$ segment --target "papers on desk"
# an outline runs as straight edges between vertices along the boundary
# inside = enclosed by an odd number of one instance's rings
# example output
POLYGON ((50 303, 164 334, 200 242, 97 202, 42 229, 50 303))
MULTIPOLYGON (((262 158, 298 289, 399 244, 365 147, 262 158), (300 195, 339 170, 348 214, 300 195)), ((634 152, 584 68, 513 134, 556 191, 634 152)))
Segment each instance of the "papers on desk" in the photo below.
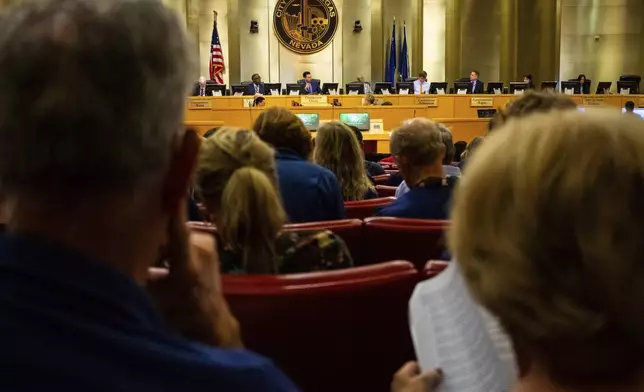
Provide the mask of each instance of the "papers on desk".
POLYGON ((440 368, 444 371, 444 380, 437 392, 496 392, 509 391, 516 380, 516 373, 512 349, 508 338, 497 321, 471 298, 456 262, 451 262, 444 272, 433 278, 417 285, 410 300, 410 322, 413 341, 421 369, 425 370, 440 368))

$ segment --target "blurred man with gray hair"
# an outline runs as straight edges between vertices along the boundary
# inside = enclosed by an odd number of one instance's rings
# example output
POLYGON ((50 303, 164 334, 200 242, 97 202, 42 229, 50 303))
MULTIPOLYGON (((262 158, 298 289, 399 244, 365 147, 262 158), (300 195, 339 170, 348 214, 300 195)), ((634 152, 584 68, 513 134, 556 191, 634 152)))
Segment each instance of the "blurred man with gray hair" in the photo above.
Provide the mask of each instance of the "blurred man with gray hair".
POLYGON ((216 348, 241 346, 236 323, 229 313, 221 292, 213 239, 188 235, 185 228, 185 199, 200 140, 194 133, 183 131, 183 111, 193 66, 186 35, 177 16, 155 0, 27 0, 9 11, 0 24, 0 183, 8 213, 7 232, 0 236, 0 385, 2 391, 76 390, 91 391, 289 391, 295 389, 291 382, 267 360, 243 350, 216 348), (155 306, 142 286, 157 293, 155 306), (151 266, 161 262, 170 269, 150 270, 151 266), (182 320, 184 330, 170 330, 182 320), (152 274, 161 280, 149 282, 152 274))

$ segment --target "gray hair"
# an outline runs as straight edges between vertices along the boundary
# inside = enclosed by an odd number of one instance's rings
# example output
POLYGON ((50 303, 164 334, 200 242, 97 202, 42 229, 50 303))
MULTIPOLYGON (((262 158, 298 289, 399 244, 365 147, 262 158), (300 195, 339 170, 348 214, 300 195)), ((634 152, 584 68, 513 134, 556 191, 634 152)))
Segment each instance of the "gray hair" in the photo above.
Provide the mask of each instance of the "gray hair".
POLYGON ((6 194, 54 190, 62 192, 102 192, 135 190, 145 179, 161 178, 171 158, 173 141, 183 130, 184 103, 193 67, 191 50, 185 31, 176 15, 156 0, 29 0, 11 9, 0 26, 0 154, 0 186, 6 194))
POLYGON ((453 136, 451 131, 446 125, 442 123, 438 123, 437 126, 441 133, 441 137, 443 142, 445 146, 445 156, 443 160, 443 165, 449 165, 453 162, 455 154, 455 146, 453 140, 453 136))
POLYGON ((435 163, 438 158, 443 158, 446 150, 438 124, 426 118, 417 118, 407 121, 400 127, 392 132, 390 140, 390 145, 391 153, 395 156, 403 156, 407 157, 412 165, 419 166, 429 165, 435 163))

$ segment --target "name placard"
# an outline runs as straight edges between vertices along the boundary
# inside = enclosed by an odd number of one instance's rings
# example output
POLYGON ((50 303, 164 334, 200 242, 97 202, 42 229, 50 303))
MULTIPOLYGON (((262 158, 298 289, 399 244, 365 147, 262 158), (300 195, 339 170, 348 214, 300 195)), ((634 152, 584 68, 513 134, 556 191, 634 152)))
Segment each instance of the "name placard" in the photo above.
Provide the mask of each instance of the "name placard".
POLYGON ((205 110, 212 109, 212 100, 210 99, 190 99, 189 102, 188 108, 191 110, 205 110))
POLYGON ((605 98, 597 97, 583 97, 582 101, 584 106, 603 106, 605 103, 605 98))
POLYGON ((494 99, 492 98, 472 97, 474 98, 471 98, 471 107, 493 107, 494 105, 494 99))
POLYGON ((300 98, 300 102, 302 106, 326 106, 328 105, 327 96, 323 95, 302 95, 300 98))
POLYGON ((644 97, 640 97, 638 102, 637 105, 639 107, 644 107, 644 97))
POLYGON ((430 107, 438 107, 438 98, 432 97, 416 97, 416 104, 418 105, 422 105, 430 107))

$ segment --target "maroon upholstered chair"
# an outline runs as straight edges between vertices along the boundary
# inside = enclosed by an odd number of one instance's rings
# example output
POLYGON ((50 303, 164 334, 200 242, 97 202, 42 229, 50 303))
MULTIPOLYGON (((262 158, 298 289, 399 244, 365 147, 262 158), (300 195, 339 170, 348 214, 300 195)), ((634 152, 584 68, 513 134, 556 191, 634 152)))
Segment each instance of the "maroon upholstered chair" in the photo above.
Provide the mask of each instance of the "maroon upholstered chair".
POLYGON ((353 392, 358 391, 381 392, 389 391, 392 376, 401 365, 415 357, 408 326, 408 301, 419 276, 415 269, 409 262, 394 261, 371 266, 334 271, 287 275, 223 275, 223 291, 233 313, 239 321, 245 346, 272 359, 304 392, 353 392))
POLYGON ((347 219, 345 220, 327 221, 291 224, 286 224, 282 229, 286 231, 304 231, 327 230, 331 231, 341 238, 345 243, 351 254, 355 263, 361 258, 362 234, 362 230, 363 222, 358 219, 347 219))
POLYGON ((376 186, 376 190, 377 192, 379 197, 395 197, 395 193, 398 187, 382 185, 378 185, 376 186))
POLYGON ((376 185, 384 185, 388 183, 390 178, 390 174, 384 174, 382 175, 373 176, 372 178, 373 180, 376 185))
POLYGON ((347 218, 354 219, 363 219, 374 216, 377 210, 389 204, 396 199, 393 197, 384 197, 382 198, 372 199, 359 201, 355 201, 345 202, 344 204, 346 212, 347 218))
POLYGON ((426 264, 424 269, 422 275, 427 278, 432 278, 436 276, 446 269, 445 268, 448 266, 449 261, 437 260, 429 260, 426 264))
POLYGON ((361 264, 369 265, 395 259, 407 260, 413 263, 419 270, 423 269, 427 261, 433 259, 439 259, 445 249, 444 240, 444 230, 449 227, 449 221, 442 221, 385 217, 375 217, 366 219, 363 230, 363 243, 361 264))

